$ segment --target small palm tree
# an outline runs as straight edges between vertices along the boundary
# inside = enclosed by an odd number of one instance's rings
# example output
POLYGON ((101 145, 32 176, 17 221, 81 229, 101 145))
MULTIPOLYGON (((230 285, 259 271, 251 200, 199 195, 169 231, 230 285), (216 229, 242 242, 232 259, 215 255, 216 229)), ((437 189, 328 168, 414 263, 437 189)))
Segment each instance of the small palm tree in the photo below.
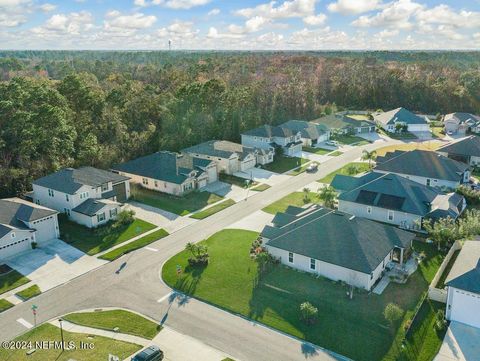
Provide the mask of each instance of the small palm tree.
POLYGON ((373 151, 363 150, 362 159, 363 160, 368 160, 369 162, 369 167, 371 170, 372 166, 372 161, 376 160, 377 156, 377 153, 374 149, 373 151))
POLYGON ((310 189, 308 187, 304 187, 306 188, 303 188, 304 197, 303 198, 304 203, 308 203, 310 200, 310 189))
POLYGON ((318 198, 323 201, 326 207, 333 208, 335 201, 336 196, 336 192, 334 188, 330 186, 326 186, 321 189, 320 190, 318 194, 318 198))

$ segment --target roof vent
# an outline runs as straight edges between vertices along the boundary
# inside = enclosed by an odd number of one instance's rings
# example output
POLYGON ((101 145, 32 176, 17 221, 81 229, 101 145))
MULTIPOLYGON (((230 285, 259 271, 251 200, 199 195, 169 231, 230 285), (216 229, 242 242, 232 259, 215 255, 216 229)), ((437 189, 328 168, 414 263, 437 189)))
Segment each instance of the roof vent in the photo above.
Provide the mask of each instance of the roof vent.
POLYGON ((354 215, 349 218, 350 221, 354 219, 356 216, 354 215))

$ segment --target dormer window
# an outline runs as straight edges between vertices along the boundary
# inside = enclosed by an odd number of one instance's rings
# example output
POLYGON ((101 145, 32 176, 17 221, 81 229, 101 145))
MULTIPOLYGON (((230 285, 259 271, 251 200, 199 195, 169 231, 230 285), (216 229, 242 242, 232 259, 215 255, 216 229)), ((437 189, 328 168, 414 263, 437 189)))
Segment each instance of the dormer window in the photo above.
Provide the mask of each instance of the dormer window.
POLYGON ((52 189, 48 189, 48 194, 50 197, 54 197, 54 191, 52 189))

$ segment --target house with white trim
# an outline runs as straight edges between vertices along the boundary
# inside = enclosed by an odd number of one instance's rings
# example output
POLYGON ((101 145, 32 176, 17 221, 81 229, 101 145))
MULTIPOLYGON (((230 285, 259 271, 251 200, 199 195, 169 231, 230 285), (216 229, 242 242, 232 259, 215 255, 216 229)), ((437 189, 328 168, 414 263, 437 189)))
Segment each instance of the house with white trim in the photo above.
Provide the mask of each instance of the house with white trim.
POLYGON ((386 112, 378 113, 374 113, 373 117, 378 126, 389 132, 393 133, 397 131, 396 127, 399 125, 406 126, 408 132, 430 132, 429 124, 426 117, 419 116, 404 108, 400 107, 386 112))
POLYGON ((293 156, 298 153, 301 152, 303 143, 300 131, 295 131, 279 126, 266 125, 246 131, 241 134, 241 142, 243 146, 254 148, 268 149, 274 147, 280 147, 285 155, 289 156, 293 156))
POLYGON ((464 135, 469 132, 476 133, 480 133, 480 116, 468 113, 458 112, 446 114, 443 119, 444 127, 446 133, 451 133, 460 135, 464 135))

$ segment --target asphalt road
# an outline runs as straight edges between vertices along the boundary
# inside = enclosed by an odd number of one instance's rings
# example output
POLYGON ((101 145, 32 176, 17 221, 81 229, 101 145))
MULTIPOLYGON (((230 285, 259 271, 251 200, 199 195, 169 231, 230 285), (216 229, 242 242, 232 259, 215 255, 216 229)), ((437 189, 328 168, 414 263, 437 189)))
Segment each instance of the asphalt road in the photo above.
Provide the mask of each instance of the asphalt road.
POLYGON ((161 265, 172 256, 184 249, 185 243, 200 241, 288 194, 297 190, 360 157, 363 149, 373 149, 397 143, 397 140, 386 143, 377 143, 355 148, 322 164, 316 174, 303 173, 271 188, 255 195, 210 217, 186 227, 150 245, 158 252, 142 249, 132 253, 48 291, 33 299, 18 305, 0 315, 0 341, 11 339, 28 330, 16 320, 22 318, 33 324, 32 304, 38 305, 37 324, 68 313, 86 309, 106 307, 122 307, 134 310, 166 324, 171 328, 190 336, 227 353, 240 360, 253 361, 303 360, 307 358, 313 360, 331 360, 340 358, 303 342, 191 298, 168 296, 173 291, 160 280, 161 265))

